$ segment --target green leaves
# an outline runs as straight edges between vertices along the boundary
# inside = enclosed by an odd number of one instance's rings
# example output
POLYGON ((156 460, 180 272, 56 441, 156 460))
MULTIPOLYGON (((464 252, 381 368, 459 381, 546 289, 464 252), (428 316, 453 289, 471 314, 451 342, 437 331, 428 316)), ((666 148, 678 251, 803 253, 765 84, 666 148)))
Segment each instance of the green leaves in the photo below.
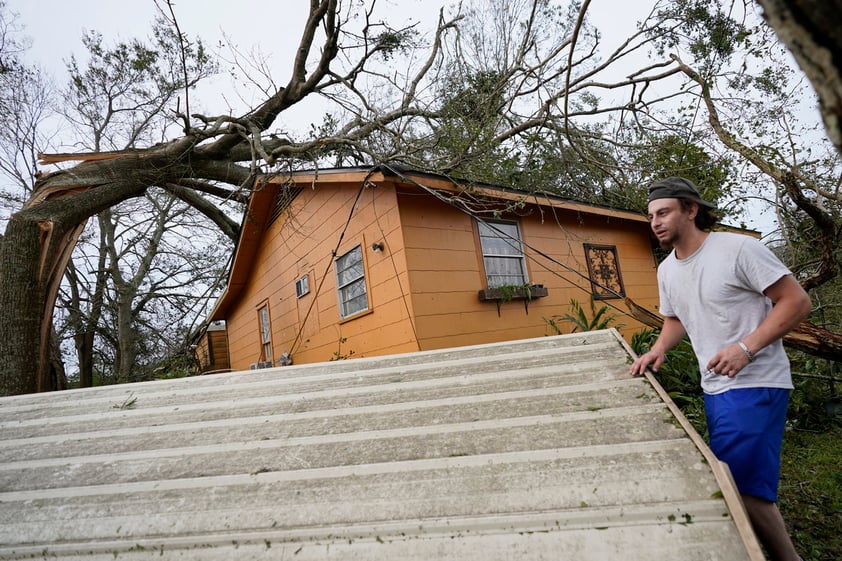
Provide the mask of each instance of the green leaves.
POLYGON ((559 320, 566 320, 574 326, 571 332, 575 332, 579 331, 584 332, 606 329, 613 327, 621 328, 624 325, 616 323, 617 315, 610 313, 610 307, 604 304, 597 309, 595 303, 593 296, 591 296, 589 302, 589 310, 587 310, 575 299, 570 299, 570 306, 571 312, 562 316, 554 316, 544 319, 554 330, 558 335, 563 333, 559 320))
POLYGON ((729 60, 734 54, 750 45, 750 41, 753 31, 743 23, 722 10, 720 3, 713 0, 674 0, 658 11, 657 15, 661 23, 649 34, 661 53, 681 47, 693 55, 696 64, 705 69, 705 74, 729 60))
MULTIPOLYGON (((698 362, 689 342, 686 338, 666 353, 664 365, 654 374, 658 381, 691 421, 699 432, 704 434, 704 409, 698 362)), ((633 335, 630 344, 636 354, 641 355, 649 351, 659 335, 659 331, 650 329, 643 329, 633 335)))
POLYGON ((146 41, 135 39, 106 46, 101 34, 95 31, 86 32, 81 39, 88 52, 88 60, 83 66, 74 55, 66 64, 69 77, 66 96, 70 105, 67 112, 82 134, 90 138, 87 148, 93 150, 116 150, 161 137, 161 130, 168 126, 172 115, 164 113, 166 109, 176 110, 179 95, 216 70, 216 63, 208 56, 200 40, 191 41, 180 35, 164 20, 156 20, 152 37, 146 41))
POLYGON ((385 61, 390 61, 396 54, 404 54, 415 46, 414 39, 418 33, 413 29, 394 30, 390 29, 383 32, 378 36, 374 40, 375 49, 379 52, 385 61))

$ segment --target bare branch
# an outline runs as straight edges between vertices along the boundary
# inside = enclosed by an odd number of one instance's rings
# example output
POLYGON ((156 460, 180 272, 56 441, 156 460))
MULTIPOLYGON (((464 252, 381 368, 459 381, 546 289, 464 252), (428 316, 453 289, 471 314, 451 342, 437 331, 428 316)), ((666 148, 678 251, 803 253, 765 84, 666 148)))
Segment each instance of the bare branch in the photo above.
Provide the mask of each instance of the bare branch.
POLYGON ((818 190, 813 181, 803 175, 796 168, 782 169, 763 156, 755 149, 740 141, 724 127, 720 120, 718 111, 710 92, 710 86, 697 72, 682 62, 677 55, 672 55, 682 72, 700 86, 702 98, 708 111, 708 119, 713 129, 723 144, 741 155, 778 184, 782 186, 796 205, 811 217, 819 228, 822 248, 822 267, 813 275, 800 281, 806 290, 812 289, 834 278, 838 273, 838 266, 835 255, 837 247, 836 234, 836 227, 832 217, 804 195, 803 190, 807 188, 817 192, 818 190))
POLYGON ((216 206, 197 194, 195 190, 182 185, 171 183, 163 185, 163 188, 177 197, 209 218, 227 236, 235 243, 238 241, 240 230, 239 225, 216 206))

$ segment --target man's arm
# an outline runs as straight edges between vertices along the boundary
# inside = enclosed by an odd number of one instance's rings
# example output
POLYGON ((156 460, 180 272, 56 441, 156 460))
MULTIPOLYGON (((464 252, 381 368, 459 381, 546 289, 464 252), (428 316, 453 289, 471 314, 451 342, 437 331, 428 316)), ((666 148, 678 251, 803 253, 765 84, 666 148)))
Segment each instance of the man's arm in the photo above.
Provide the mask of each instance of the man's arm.
POLYGON ((653 370, 658 371, 664 361, 666 352, 670 350, 682 340, 686 333, 684 326, 678 318, 666 316, 659 337, 648 352, 642 355, 634 361, 629 372, 633 376, 641 376, 647 367, 651 364, 653 370))
MULTIPOLYGON (((799 324, 811 312, 812 304, 808 295, 792 275, 785 275, 766 289, 764 293, 774 304, 772 310, 755 330, 745 335, 741 341, 753 356, 771 343, 781 338, 799 324)), ((748 355, 744 349, 737 343, 721 349, 708 363, 707 368, 723 375, 733 377, 750 362, 748 355)))
POLYGON ((786 275, 766 289, 763 293, 775 304, 770 313, 755 331, 745 337, 742 342, 755 354, 768 345, 784 336, 808 316, 812 308, 812 303, 810 297, 792 275, 786 275))

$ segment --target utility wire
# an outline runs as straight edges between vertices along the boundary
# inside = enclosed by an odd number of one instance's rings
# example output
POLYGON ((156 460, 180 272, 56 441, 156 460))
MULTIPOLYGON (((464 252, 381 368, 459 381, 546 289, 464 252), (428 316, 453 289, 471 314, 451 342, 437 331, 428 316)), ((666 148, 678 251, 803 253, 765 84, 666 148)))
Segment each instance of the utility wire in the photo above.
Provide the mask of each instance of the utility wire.
MULTIPOLYGON (((373 167, 363 180, 357 193, 355 199, 328 263, 316 289, 312 300, 289 351, 291 357, 295 351, 300 341, 305 326, 332 266, 351 221, 355 210, 364 190, 369 184, 369 178, 377 169, 385 169, 397 176, 403 181, 419 188, 448 205, 476 220, 495 232, 498 236, 512 247, 520 250, 520 246, 525 247, 548 261, 573 274, 591 285, 611 294, 617 298, 623 298, 623 295, 576 270, 522 240, 516 240, 495 226, 493 222, 489 222, 463 205, 456 204, 452 198, 444 196, 436 190, 416 181, 388 164, 381 164, 373 167)), ((583 287, 529 254, 523 253, 525 257, 574 287, 591 294, 583 287)), ((605 302, 605 304, 625 316, 635 319, 630 313, 610 302, 605 302)), ((375 211, 375 217, 382 236, 386 237, 375 211)), ((410 321, 417 343, 418 337, 411 316, 410 321)), ((408 314, 409 311, 402 285, 401 292, 408 314)))
MULTIPOLYGON (((497 233, 503 239, 513 247, 517 241, 528 249, 552 263, 609 293, 618 298, 623 298, 623 296, 611 288, 603 285, 590 277, 548 255, 544 252, 521 240, 515 240, 483 218, 462 205, 456 204, 451 197, 444 196, 434 189, 422 184, 407 176, 400 171, 387 164, 382 164, 378 167, 386 169, 399 177, 404 181, 422 189, 439 200, 480 222, 497 233)), ((529 255, 524 255, 534 262, 559 278, 586 292, 587 290, 553 269, 529 255)), ((622 309, 610 302, 604 303, 625 316, 635 319, 627 310, 622 309)))
MULTIPOLYGON (((415 341, 419 351, 421 350, 420 340, 416 329, 415 322, 410 310, 409 304, 407 300, 407 295, 402 284, 393 253, 389 250, 389 257, 395 276, 397 282, 400 289, 402 301, 407 312, 407 317, 411 327, 415 341)), ((386 235, 380 222, 380 219, 376 209, 375 199, 376 193, 372 190, 372 208, 379 231, 380 230, 382 238, 386 240, 386 235)))
POLYGON ((298 332, 290 348, 289 355, 292 356, 301 338, 302 333, 328 274, 333 264, 333 260, 337 255, 342 242, 348 229, 356 207, 368 182, 368 178, 372 172, 370 172, 363 181, 362 181, 343 228, 340 234, 335 247, 331 253, 331 257, 320 280, 306 314, 301 324, 298 332))

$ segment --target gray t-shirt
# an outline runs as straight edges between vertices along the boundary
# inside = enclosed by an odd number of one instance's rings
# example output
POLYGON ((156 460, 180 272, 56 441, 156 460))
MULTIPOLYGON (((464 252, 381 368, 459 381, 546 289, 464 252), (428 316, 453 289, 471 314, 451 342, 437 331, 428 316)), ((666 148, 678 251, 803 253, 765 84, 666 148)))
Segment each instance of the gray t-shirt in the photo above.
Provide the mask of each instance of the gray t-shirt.
POLYGON ((676 259, 674 250, 658 267, 658 280, 660 295, 660 312, 664 315, 678 318, 686 329, 702 372, 702 389, 709 394, 717 394, 733 388, 757 387, 792 388, 789 362, 780 339, 756 353, 756 358, 733 378, 705 372, 705 368, 710 359, 724 347, 738 342, 756 329, 770 311, 773 304, 762 292, 790 272, 771 251, 757 240, 748 236, 731 233, 714 232, 709 234, 702 245, 695 253, 684 259, 676 259))

